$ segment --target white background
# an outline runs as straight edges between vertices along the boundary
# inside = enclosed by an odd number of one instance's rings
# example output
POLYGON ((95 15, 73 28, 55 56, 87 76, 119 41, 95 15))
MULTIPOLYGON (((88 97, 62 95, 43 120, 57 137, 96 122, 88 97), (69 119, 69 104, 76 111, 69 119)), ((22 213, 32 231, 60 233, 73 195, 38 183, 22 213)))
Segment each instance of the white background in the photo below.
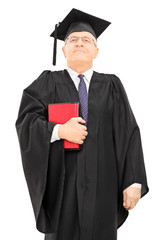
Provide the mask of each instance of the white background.
POLYGON ((160 106, 160 89, 159 85, 160 77, 160 17, 158 1, 138 0, 106 0, 88 1, 84 0, 78 1, 29 0, 23 1, 17 0, 11 1, 1 1, 0 12, 0 77, 1 82, 0 87, 0 101, 1 105, 0 130, 1 161, 0 174, 0 238, 4 240, 8 239, 25 240, 40 240, 44 238, 42 233, 38 232, 36 229, 35 221, 27 187, 23 172, 19 146, 15 125, 23 89, 39 76, 43 70, 49 69, 53 71, 66 68, 66 61, 62 54, 61 49, 63 42, 59 40, 58 45, 57 67, 52 66, 53 44, 53 39, 50 35, 54 29, 56 23, 63 20, 63 19, 73 7, 112 22, 105 32, 98 38, 98 45, 100 49, 99 55, 94 63, 94 70, 100 72, 116 74, 121 80, 125 88, 133 111, 140 127, 148 181, 150 190, 148 194, 140 200, 134 209, 129 211, 129 216, 125 223, 118 230, 118 240, 122 240, 159 239, 159 218, 160 210, 159 205, 160 195, 159 186, 160 180, 159 176, 160 156, 159 152, 160 146, 159 135, 160 137, 160 116, 159 112, 160 106))

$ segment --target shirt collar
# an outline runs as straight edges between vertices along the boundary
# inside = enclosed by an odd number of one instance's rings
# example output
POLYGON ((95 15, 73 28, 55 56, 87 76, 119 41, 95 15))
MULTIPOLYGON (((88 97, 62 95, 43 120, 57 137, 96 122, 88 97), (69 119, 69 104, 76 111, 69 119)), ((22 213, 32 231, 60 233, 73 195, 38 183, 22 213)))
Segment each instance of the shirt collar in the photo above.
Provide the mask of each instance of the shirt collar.
MULTIPOLYGON (((90 69, 83 73, 83 75, 84 75, 86 80, 89 82, 90 82, 93 72, 93 68, 91 67, 90 69)), ((78 77, 79 73, 78 73, 72 69, 68 67, 67 66, 67 71, 68 71, 73 81, 78 77)))

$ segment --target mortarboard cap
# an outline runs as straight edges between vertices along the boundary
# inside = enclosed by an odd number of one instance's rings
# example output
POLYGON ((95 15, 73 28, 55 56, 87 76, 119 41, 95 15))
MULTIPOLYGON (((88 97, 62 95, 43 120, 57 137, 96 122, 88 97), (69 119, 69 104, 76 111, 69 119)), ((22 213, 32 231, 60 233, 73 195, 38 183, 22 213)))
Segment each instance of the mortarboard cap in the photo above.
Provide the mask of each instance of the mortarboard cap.
POLYGON ((96 39, 102 34, 102 32, 112 23, 94 16, 73 8, 69 13, 64 19, 63 21, 55 25, 55 29, 51 34, 50 36, 55 38, 54 39, 53 58, 53 65, 56 65, 56 59, 57 43, 57 39, 65 41, 65 39, 73 32, 77 32, 86 31, 90 32, 96 39))

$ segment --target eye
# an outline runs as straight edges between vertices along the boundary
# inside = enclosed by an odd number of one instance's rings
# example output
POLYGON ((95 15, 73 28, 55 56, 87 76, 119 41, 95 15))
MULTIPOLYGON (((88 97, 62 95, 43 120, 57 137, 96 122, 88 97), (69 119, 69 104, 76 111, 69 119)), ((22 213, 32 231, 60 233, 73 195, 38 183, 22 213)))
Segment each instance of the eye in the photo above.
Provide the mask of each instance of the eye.
POLYGON ((76 41, 76 38, 72 38, 69 40, 73 43, 77 42, 76 41))
POLYGON ((83 41, 86 43, 90 43, 90 40, 88 38, 84 38, 83 41))

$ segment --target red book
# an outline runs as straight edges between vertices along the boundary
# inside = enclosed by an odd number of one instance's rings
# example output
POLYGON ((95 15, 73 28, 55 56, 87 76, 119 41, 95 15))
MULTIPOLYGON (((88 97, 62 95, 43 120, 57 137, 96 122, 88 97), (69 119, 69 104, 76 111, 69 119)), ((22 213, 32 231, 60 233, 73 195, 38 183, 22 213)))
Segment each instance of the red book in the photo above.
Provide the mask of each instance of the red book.
MULTIPOLYGON (((59 103, 49 104, 48 107, 48 120, 55 123, 59 124, 63 124, 65 123, 73 117, 78 117, 79 115, 79 102, 75 103, 59 103)), ((71 142, 65 139, 64 140, 64 149, 79 149, 79 144, 71 142)))

